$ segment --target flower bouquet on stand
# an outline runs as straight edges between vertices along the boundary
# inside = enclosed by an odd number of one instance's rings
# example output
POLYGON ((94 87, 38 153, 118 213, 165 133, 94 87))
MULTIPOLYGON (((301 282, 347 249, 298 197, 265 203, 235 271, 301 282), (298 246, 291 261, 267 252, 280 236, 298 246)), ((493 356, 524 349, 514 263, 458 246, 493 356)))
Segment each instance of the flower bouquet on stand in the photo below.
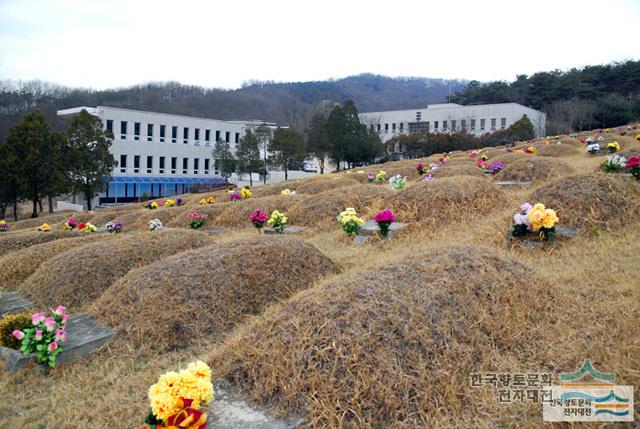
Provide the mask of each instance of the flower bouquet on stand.
POLYGON ((521 211, 513 216, 513 222, 511 233, 512 237, 517 237, 530 235, 537 236, 542 241, 549 241, 553 236, 556 231, 555 227, 559 219, 554 210, 546 208, 543 204, 539 203, 532 206, 528 201, 520 207, 521 211))
POLYGON ((358 217, 355 208, 347 208, 337 216, 337 220, 341 227, 349 236, 354 237, 356 236, 360 228, 364 223, 363 219, 358 217))
POLYGON ((106 231, 110 233, 118 233, 122 232, 123 228, 123 222, 120 220, 116 220, 112 221, 109 221, 105 226, 106 231))
POLYGON ((206 429, 207 414, 200 410, 203 405, 214 399, 214 391, 211 379, 211 369, 203 362, 197 361, 189 364, 187 368, 178 372, 170 371, 160 376, 159 381, 149 388, 148 395, 151 409, 145 421, 145 429, 171 428, 176 429, 206 429))
POLYGON ((196 211, 192 211, 187 214, 187 222, 188 226, 192 229, 198 229, 206 224, 207 215, 196 211))
POLYGON ((278 210, 274 210, 271 214, 267 222, 272 227, 275 232, 279 233, 283 233, 287 223, 288 219, 286 215, 278 210))
POLYGON ((393 213, 390 209, 386 209, 377 213, 375 216, 375 221, 378 225, 379 230, 382 237, 387 238, 391 224, 395 221, 395 217, 393 213))
POLYGON ((23 355, 28 355, 32 353, 36 353, 40 364, 46 367, 55 367, 57 355, 63 350, 61 346, 67 339, 67 334, 65 329, 68 318, 65 307, 59 305, 55 310, 51 309, 49 317, 43 312, 37 312, 32 315, 32 327, 21 330, 15 330, 12 334, 15 338, 21 342, 20 350, 23 355))
POLYGON ((255 227, 258 231, 259 234, 262 228, 263 228, 265 223, 269 220, 269 215, 260 208, 257 208, 248 218, 250 222, 252 222, 255 227))

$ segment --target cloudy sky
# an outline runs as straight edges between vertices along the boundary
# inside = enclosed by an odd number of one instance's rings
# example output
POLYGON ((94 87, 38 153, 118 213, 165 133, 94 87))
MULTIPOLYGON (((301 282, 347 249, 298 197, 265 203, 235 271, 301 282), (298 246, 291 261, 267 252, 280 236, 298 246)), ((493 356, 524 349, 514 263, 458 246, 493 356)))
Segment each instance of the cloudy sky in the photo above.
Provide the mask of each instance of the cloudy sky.
POLYGON ((248 80, 302 81, 335 78, 366 72, 395 76, 416 76, 489 80, 513 80, 517 74, 530 74, 539 70, 565 69, 628 59, 640 59, 640 0, 540 0, 532 1, 496 0, 389 1, 339 0, 306 1, 302 0, 151 1, 141 0, 0 0, 0 79, 40 79, 66 85, 99 88, 125 86, 144 82, 173 80, 210 87, 236 88, 248 80))

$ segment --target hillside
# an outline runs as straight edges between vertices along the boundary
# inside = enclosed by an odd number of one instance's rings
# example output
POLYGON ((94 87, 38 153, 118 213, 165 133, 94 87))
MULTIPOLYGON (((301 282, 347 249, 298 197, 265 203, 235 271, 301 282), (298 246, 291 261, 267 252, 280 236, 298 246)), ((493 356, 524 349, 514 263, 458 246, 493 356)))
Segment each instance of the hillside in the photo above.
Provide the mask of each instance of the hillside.
MULTIPOLYGON (((555 374, 575 371, 587 358, 602 372, 615 374, 617 384, 639 386, 640 293, 637 268, 640 263, 640 182, 625 170, 607 174, 602 167, 608 153, 588 154, 585 142, 591 137, 605 147, 616 140, 624 157, 640 156, 640 125, 566 135, 467 152, 457 151, 253 188, 251 197, 234 201, 223 191, 182 196, 185 204, 149 209, 137 204, 83 213, 61 213, 10 223, 8 232, 0 232, 0 294, 15 290, 35 303, 32 312, 65 304, 72 315, 86 313, 119 332, 112 343, 82 360, 53 369, 48 376, 28 369, 0 376, 0 426, 29 428, 140 427, 149 407, 147 390, 160 374, 185 367, 187 363, 199 358, 210 364, 214 379, 226 379, 253 401, 281 415, 304 417, 307 428, 542 427, 541 405, 530 401, 503 403, 496 387, 470 385, 471 374, 555 374), (352 207, 367 221, 387 207, 408 226, 391 239, 356 243, 341 230, 335 218, 345 207, 352 207), (540 243, 532 231, 527 242, 506 236, 524 202, 544 204, 558 215, 557 234, 552 242, 540 243), (283 211, 289 218, 288 226, 305 226, 299 234, 270 235, 258 232, 247 218, 257 208, 283 211), (121 233, 67 231, 61 226, 71 216, 99 227, 116 218, 125 224, 121 233), (373 184, 367 177, 380 171, 409 178, 404 189, 394 189, 388 180, 373 184), (187 215, 194 210, 208 216, 205 226, 194 231, 187 228, 187 215), (484 155, 489 165, 503 164, 500 173, 490 175, 477 166, 484 155), (431 167, 432 177, 418 175, 418 162, 431 167), (165 228, 149 232, 150 219, 160 219, 165 228), (52 228, 48 233, 35 230, 45 220, 52 228)), ((580 427, 595 428, 601 425, 584 423, 580 427)), ((635 419, 640 416, 636 400, 635 419)))
POLYGON ((51 126, 58 130, 63 130, 67 122, 56 117, 55 110, 76 106, 90 106, 103 105, 219 119, 257 119, 289 125, 302 131, 313 114, 328 104, 341 103, 349 99, 354 100, 360 111, 421 107, 427 104, 445 101, 448 94, 452 94, 464 88, 464 81, 423 78, 392 78, 368 73, 341 79, 326 81, 290 83, 255 82, 234 90, 210 89, 171 82, 165 83, 152 83, 126 88, 95 91, 83 89, 66 88, 42 82, 26 82, 18 84, 8 81, 0 82, 0 139, 5 138, 10 127, 16 123, 22 114, 36 107, 43 109, 51 126))

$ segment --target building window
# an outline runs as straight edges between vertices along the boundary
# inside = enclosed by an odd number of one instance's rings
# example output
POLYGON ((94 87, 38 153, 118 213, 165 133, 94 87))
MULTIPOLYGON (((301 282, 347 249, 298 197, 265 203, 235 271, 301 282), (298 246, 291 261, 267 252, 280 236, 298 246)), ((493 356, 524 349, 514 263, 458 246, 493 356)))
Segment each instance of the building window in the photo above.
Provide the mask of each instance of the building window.
POLYGON ((153 165, 153 156, 147 156, 147 173, 152 173, 153 165))
POLYGON ((439 123, 438 121, 434 121, 434 130, 436 130, 437 131, 439 127, 439 123))
POLYGON ((399 125, 399 129, 401 133, 402 132, 404 128, 404 124, 402 121, 399 125))
POLYGON ((220 134, 221 134, 220 130, 216 130, 215 136, 215 140, 216 142, 220 141, 220 134))
POLYGON ((188 127, 184 127, 183 130, 183 143, 186 144, 188 143, 189 133, 189 129, 188 127))
POLYGON ((235 137, 234 141, 236 144, 239 143, 240 137, 240 133, 238 132, 235 133, 235 137))
POLYGON ((461 130, 466 130, 466 120, 464 119, 462 120, 461 121, 461 130))
POLYGON ((374 131, 374 124, 370 124, 370 130, 373 131, 374 131))
POLYGON ((410 133, 425 132, 429 132, 429 123, 428 121, 426 122, 419 122, 409 123, 408 125, 409 131, 410 133))
POLYGON ((421 120, 421 113, 422 112, 418 111, 416 113, 416 122, 420 122, 421 120))
POLYGON ((228 131, 226 132, 225 133, 225 142, 230 142, 230 132, 228 131))
POLYGON ((153 139, 153 124, 148 124, 147 129, 147 141, 151 142, 153 139))
POLYGON ((140 122, 134 122, 134 140, 139 140, 140 138, 140 122))
POLYGON ((448 128, 448 121, 444 120, 446 121, 442 121, 442 124, 443 130, 447 130, 448 128))
POLYGON ((392 131, 395 132, 396 128, 396 123, 392 123, 392 131))
POLYGON ((106 122, 106 131, 113 133, 113 120, 108 119, 106 122))
POLYGON ((390 132, 389 131, 389 125, 390 124, 386 123, 384 124, 385 132, 386 133, 390 132))
POLYGON ((134 155, 134 173, 139 173, 140 163, 140 156, 138 155, 134 155))
POLYGON ((381 130, 381 124, 377 124, 377 130, 379 134, 381 130))
POLYGON ((199 158, 194 158, 194 174, 198 174, 199 166, 199 158))
POLYGON ((194 139, 195 141, 199 141, 200 139, 200 130, 199 128, 195 128, 194 133, 194 139))
POLYGON ((121 121, 120 124, 120 130, 121 138, 122 140, 126 140, 127 136, 127 121, 121 121))
POLYGON ((172 126, 172 143, 176 143, 177 141, 178 127, 176 126, 172 126))
POLYGON ((491 131, 494 131, 496 128, 496 118, 491 118, 491 131))
POLYGON ((480 119, 480 129, 481 131, 485 130, 485 128, 486 120, 484 119, 480 119))
POLYGON ((183 162, 182 169, 183 170, 182 174, 188 174, 188 158, 183 158, 183 162))
POLYGON ((165 158, 164 156, 160 156, 159 159, 159 172, 160 174, 164 174, 165 164, 165 158))
POLYGON ((475 131, 476 121, 475 119, 471 119, 470 122, 470 127, 471 131, 475 131))
POLYGON ((457 124, 455 123, 458 121, 454 120, 451 120, 451 125, 452 131, 456 131, 457 124))
POLYGON ((171 174, 176 174, 177 162, 177 157, 171 157, 171 174))
POLYGON ((206 129, 205 132, 205 140, 206 142, 210 142, 211 132, 211 130, 210 129, 206 129))
POLYGON ((204 174, 207 175, 209 174, 210 160, 208 158, 204 160, 204 174))
POLYGON ((507 118, 501 118, 501 129, 505 129, 506 127, 507 122, 507 118))
POLYGON ((120 155, 120 172, 122 173, 126 173, 127 161, 127 155, 120 155))
POLYGON ((160 125, 160 142, 164 142, 165 141, 165 137, 166 127, 165 125, 160 125))

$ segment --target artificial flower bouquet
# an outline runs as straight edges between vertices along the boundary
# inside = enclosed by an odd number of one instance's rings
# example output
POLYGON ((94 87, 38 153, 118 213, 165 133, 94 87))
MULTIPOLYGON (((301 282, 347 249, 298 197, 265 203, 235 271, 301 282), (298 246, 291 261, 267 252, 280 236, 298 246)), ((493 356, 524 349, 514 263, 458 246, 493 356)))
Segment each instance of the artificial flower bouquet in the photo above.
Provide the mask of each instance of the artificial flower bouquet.
POLYGON ((419 175, 421 176, 428 173, 429 169, 422 163, 418 163, 416 167, 416 169, 419 175))
POLYGON ((247 199, 252 197, 252 193, 249 186, 244 186, 244 187, 240 189, 240 195, 242 199, 247 199))
POLYGON ((229 193, 229 200, 232 201, 237 201, 241 199, 242 198, 240 194, 241 193, 239 193, 235 191, 231 191, 233 192, 229 193))
POLYGON ((375 216, 375 221, 378 225, 379 230, 382 237, 387 237, 391 224, 395 221, 395 217, 392 211, 388 208, 378 213, 375 216))
POLYGON ((398 174, 394 176, 389 179, 389 182, 393 190, 394 189, 398 189, 396 190, 402 189, 404 188, 407 182, 407 176, 403 177, 398 174))
POLYGON ((529 146, 528 148, 524 149, 524 152, 528 154, 535 154, 536 152, 536 147, 534 146, 529 146))
POLYGON ((640 156, 631 156, 627 161, 624 167, 625 169, 629 169, 630 173, 638 180, 640 181, 640 156))
POLYGON ((207 217, 207 215, 199 212, 193 211, 192 211, 187 214, 187 223, 190 228, 194 229, 198 229, 204 225, 205 225, 207 217))
POLYGON ((176 205, 176 201, 172 199, 166 199, 164 203, 164 206, 169 207, 174 207, 176 205))
POLYGON ((360 228, 364 223, 363 219, 358 217, 355 208, 347 208, 337 216, 337 220, 343 230, 349 235, 355 237, 357 234, 360 228))
POLYGON ((203 198, 199 200, 199 204, 202 205, 207 205, 215 203, 215 198, 212 196, 207 197, 209 198, 203 198))
POLYGON ((162 223, 159 219, 155 218, 157 219, 153 219, 148 222, 148 226, 150 231, 154 231, 158 229, 162 229, 163 228, 163 224, 162 223))
POLYGON ((607 144, 607 148, 610 153, 615 153, 621 150, 619 143, 616 141, 614 141, 607 144))
POLYGON ((182 206, 185 202, 185 200, 181 198, 177 198, 175 201, 175 204, 178 206, 182 206))
POLYGON ((478 151, 476 150, 472 150, 468 152, 468 156, 471 158, 475 158, 478 154, 478 151))
POLYGON ((47 223, 43 223, 37 230, 43 232, 48 232, 52 229, 51 228, 47 223))
POLYGON ((515 237, 520 236, 524 236, 533 233, 537 234, 540 239, 545 241, 551 239, 556 230, 555 226, 559 220, 554 210, 546 208, 543 204, 539 203, 532 206, 530 203, 526 202, 520 208, 520 212, 515 214, 513 218, 514 223, 512 227, 511 235, 515 237))
POLYGON ((207 414, 200 410, 203 405, 214 399, 214 391, 211 379, 211 370, 203 361, 197 361, 189 364, 186 369, 179 371, 170 371, 160 376, 157 382, 149 388, 148 395, 151 409, 145 421, 145 429, 171 428, 176 429, 206 429, 207 414))
POLYGON ((277 233, 283 233, 287 223, 288 219, 286 215, 278 210, 274 210, 271 214, 267 222, 277 233))
POLYGON ((78 230, 81 231, 89 233, 96 232, 97 230, 97 228, 92 224, 88 222, 86 223, 79 223, 78 226, 78 230))
POLYGON ((600 149, 600 145, 597 143, 589 143, 586 148, 587 152, 588 152, 593 155, 597 153, 600 149))
POLYGON ((288 188, 281 191, 281 195, 294 195, 296 194, 295 191, 292 191, 288 188))
POLYGON ((259 233, 262 228, 263 228, 265 223, 269 220, 269 215, 264 211, 260 208, 258 208, 248 217, 249 221, 253 223, 253 224, 257 229, 259 233))
POLYGON ((68 317, 64 306, 58 306, 55 310, 51 309, 49 317, 43 312, 37 312, 32 315, 32 327, 21 330, 16 330, 11 334, 21 342, 20 350, 23 355, 28 355, 32 353, 36 353, 39 361, 42 365, 50 367, 55 367, 57 355, 62 351, 61 343, 64 343, 67 339, 67 334, 65 330, 66 324, 68 317))
POLYGON ((9 224, 4 221, 5 220, 0 220, 0 232, 8 232, 9 230, 9 224))
POLYGON ((63 225, 63 230, 71 230, 75 229, 78 225, 78 222, 73 218, 69 218, 63 225))
POLYGON ((157 209, 159 206, 158 202, 154 201, 148 202, 150 201, 146 201, 143 205, 144 208, 153 209, 157 209))
POLYGON ((375 175, 374 181, 377 183, 384 183, 386 179, 386 172, 381 170, 375 175))
POLYGON ((120 220, 112 220, 114 221, 109 221, 105 226, 106 231, 110 233, 118 233, 122 232, 123 228, 123 222, 120 220))
POLYGON ((609 173, 618 171, 624 169, 627 162, 627 158, 617 154, 607 157, 607 160, 603 164, 603 168, 605 172, 609 173))
POLYGON ((377 176, 373 173, 368 173, 367 176, 367 180, 369 183, 373 183, 375 181, 376 177, 377 176))

